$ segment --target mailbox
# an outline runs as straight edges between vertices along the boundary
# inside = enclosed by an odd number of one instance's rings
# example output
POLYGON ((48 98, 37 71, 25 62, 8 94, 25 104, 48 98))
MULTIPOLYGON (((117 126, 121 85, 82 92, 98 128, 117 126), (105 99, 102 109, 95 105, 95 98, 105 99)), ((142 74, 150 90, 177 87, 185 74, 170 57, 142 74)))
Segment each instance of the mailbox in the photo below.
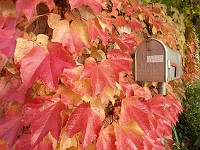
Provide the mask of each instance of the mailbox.
POLYGON ((167 82, 175 79, 181 77, 182 73, 182 58, 179 52, 171 49, 164 44, 164 43, 157 39, 152 38, 148 38, 140 43, 137 48, 136 50, 135 57, 135 80, 138 81, 142 81, 163 82, 167 82))

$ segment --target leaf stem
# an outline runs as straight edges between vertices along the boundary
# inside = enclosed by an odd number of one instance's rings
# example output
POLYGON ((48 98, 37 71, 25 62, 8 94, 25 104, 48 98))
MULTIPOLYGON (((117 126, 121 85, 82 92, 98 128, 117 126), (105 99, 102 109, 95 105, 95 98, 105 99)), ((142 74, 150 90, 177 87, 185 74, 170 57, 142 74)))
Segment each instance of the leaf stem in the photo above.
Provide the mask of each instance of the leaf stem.
POLYGON ((181 145, 180 144, 178 136, 176 130, 174 123, 172 126, 172 130, 175 137, 175 141, 177 146, 181 145))

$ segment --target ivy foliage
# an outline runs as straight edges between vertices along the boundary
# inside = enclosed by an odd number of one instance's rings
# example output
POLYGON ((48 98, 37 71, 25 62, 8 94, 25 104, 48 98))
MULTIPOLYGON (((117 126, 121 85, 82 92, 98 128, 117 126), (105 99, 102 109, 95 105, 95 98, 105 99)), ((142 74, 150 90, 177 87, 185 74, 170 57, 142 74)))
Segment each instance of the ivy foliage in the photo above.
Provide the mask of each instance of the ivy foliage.
POLYGON ((176 130, 180 142, 178 144, 176 148, 182 149, 184 150, 189 149, 199 149, 200 147, 200 121, 199 123, 200 117, 200 92, 199 94, 200 88, 200 81, 194 83, 186 89, 186 99, 183 100, 183 103, 184 111, 179 117, 179 123, 177 123, 176 130))

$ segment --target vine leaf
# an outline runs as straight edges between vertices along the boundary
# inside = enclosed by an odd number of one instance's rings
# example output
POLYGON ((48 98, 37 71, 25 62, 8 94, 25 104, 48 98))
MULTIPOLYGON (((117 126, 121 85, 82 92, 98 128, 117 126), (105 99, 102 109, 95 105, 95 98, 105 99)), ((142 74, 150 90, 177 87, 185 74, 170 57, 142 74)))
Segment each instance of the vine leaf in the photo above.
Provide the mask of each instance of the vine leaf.
POLYGON ((69 2, 71 6, 72 9, 79 7, 84 4, 85 5, 87 5, 91 7, 96 14, 100 14, 101 10, 102 4, 104 0, 95 0, 91 1, 85 0, 69 0, 69 2))
POLYGON ((21 110, 17 105, 12 105, 0 120, 0 139, 4 139, 8 141, 8 144, 10 148, 11 150, 11 148, 14 144, 17 138, 18 134, 18 133, 20 129, 23 125, 22 119, 21 110))
POLYGON ((87 21, 89 32, 90 37, 93 42, 97 37, 100 37, 102 41, 103 44, 107 44, 108 42, 108 34, 107 30, 103 29, 100 24, 98 19, 96 18, 94 19, 90 19, 87 21))
POLYGON ((108 127, 102 129, 99 134, 99 137, 98 137, 96 145, 97 149, 98 150, 107 150, 116 149, 115 141, 116 141, 114 130, 114 126, 112 125, 111 125, 107 126, 108 127))
POLYGON ((143 26, 142 25, 137 19, 133 18, 132 17, 131 21, 128 21, 128 23, 130 26, 132 30, 139 29, 137 30, 142 31, 143 26))
POLYGON ((25 125, 32 125, 30 126, 31 132, 31 144, 33 147, 37 145, 48 133, 49 132, 51 132, 52 136, 57 140, 59 139, 59 136, 61 131, 62 123, 62 119, 60 114, 61 112, 62 111, 66 109, 66 107, 60 100, 58 101, 54 101, 56 100, 40 97, 42 98, 37 98, 32 100, 30 104, 29 102, 24 109, 25 113, 23 117, 24 122, 25 120, 25 125))
POLYGON ((35 47, 22 59, 21 66, 20 70, 23 83, 25 88, 29 88, 32 85, 36 78, 38 78, 42 80, 46 86, 53 89, 57 88, 58 84, 58 78, 61 74, 62 73, 64 68, 72 68, 76 66, 75 62, 73 60, 72 56, 68 53, 66 51, 62 46, 61 44, 57 43, 48 43, 48 52, 47 52, 42 48, 37 46, 35 47))
POLYGON ((12 77, 12 74, 7 74, 7 77, 1 77, 0 80, 0 101, 5 101, 10 102, 15 100, 16 101, 21 104, 24 102, 25 95, 24 97, 25 92, 21 81, 21 80, 18 79, 14 77, 12 77))
POLYGON ((82 54, 83 41, 82 43, 81 38, 77 32, 76 30, 76 32, 70 28, 69 23, 67 20, 63 20, 58 23, 58 24, 55 28, 53 32, 53 37, 52 41, 62 43, 63 46, 67 46, 68 47, 71 54, 77 54, 79 56, 83 55, 82 54))
POLYGON ((131 97, 125 98, 122 102, 122 108, 121 113, 120 124, 123 125, 127 123, 132 120, 134 120, 143 131, 149 133, 154 132, 154 131, 156 127, 156 121, 153 115, 152 114, 149 104, 148 105, 147 101, 141 101, 135 96, 136 97, 131 97))
POLYGON ((116 125, 115 130, 116 137, 116 141, 117 149, 119 150, 132 149, 139 150, 144 149, 143 138, 143 132, 140 130, 135 122, 132 122, 126 125, 120 126, 121 125, 116 125))
POLYGON ((117 44, 121 50, 125 51, 132 52, 132 49, 133 47, 138 45, 138 44, 135 39, 135 37, 131 35, 124 32, 121 34, 119 35, 121 36, 116 36, 116 35, 112 37, 111 36, 111 40, 117 44))
POLYGON ((22 10, 23 12, 28 19, 29 20, 31 19, 36 10, 37 3, 38 4, 41 2, 47 3, 47 4, 51 5, 53 4, 53 0, 30 0, 32 1, 26 0, 17 0, 16 5, 16 13, 17 17, 19 17, 22 10))
POLYGON ((91 78, 92 80, 92 86, 94 94, 95 95, 99 94, 107 84, 109 86, 112 88, 115 88, 115 77, 112 71, 112 69, 110 65, 104 61, 97 65, 97 64, 94 58, 90 57, 86 59, 84 66, 84 68, 81 75, 81 79, 86 78, 91 78))
POLYGON ((130 84, 132 85, 127 85, 126 88, 126 96, 128 97, 133 96, 137 96, 141 98, 145 98, 143 99, 148 100, 152 98, 151 91, 146 87, 142 87, 137 84, 130 84))
POLYGON ((118 74, 121 72, 125 72, 129 74, 133 71, 131 71, 131 66, 130 66, 132 61, 133 61, 131 57, 126 53, 120 50, 114 49, 112 50, 111 50, 107 53, 108 61, 112 68, 115 75, 118 77, 118 74))
POLYGON ((0 52, 0 72, 2 70, 8 59, 5 55, 0 52))
POLYGON ((88 103, 84 103, 80 105, 71 113, 71 114, 66 124, 66 136, 71 138, 72 136, 81 131, 82 131, 83 136, 82 140, 83 144, 83 148, 85 148, 91 142, 95 139, 96 139, 99 132, 101 128, 102 122, 98 114, 93 111, 90 107, 90 104, 88 103))
POLYGON ((20 33, 18 29, 0 29, 0 52, 7 56, 13 56, 16 45, 16 41, 17 37, 21 34, 20 33))

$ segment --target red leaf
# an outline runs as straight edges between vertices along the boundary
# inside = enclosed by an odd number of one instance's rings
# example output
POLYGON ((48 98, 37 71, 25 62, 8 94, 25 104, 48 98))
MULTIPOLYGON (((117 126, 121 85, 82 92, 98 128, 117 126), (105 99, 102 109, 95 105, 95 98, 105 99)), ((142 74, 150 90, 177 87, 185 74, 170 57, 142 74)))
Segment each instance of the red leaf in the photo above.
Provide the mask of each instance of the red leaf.
POLYGON ((7 56, 13 56, 16 45, 16 39, 19 35, 20 33, 18 29, 0 29, 0 52, 1 52, 7 56))
POLYGON ((155 131, 156 121, 151 111, 149 104, 145 101, 141 101, 136 97, 128 97, 130 98, 125 98, 122 102, 122 108, 121 113, 120 124, 122 124, 122 125, 132 120, 136 121, 136 122, 141 129, 145 132, 149 134, 149 133, 153 133, 153 135, 155 131))
POLYGON ((68 47, 71 54, 78 54, 76 55, 81 56, 82 54, 82 50, 83 44, 78 34, 69 27, 69 22, 67 20, 64 20, 60 21, 58 25, 56 27, 53 32, 53 37, 52 41, 62 43, 63 46, 67 46, 68 47))
POLYGON ((97 37, 100 37, 102 41, 102 42, 105 46, 108 42, 108 34, 107 30, 103 29, 102 28, 98 20, 99 19, 94 18, 96 19, 90 19, 87 21, 89 32, 90 37, 93 42, 97 37))
POLYGON ((126 26, 127 23, 125 19, 123 18, 125 17, 120 16, 116 16, 115 22, 116 20, 116 24, 118 27, 122 27, 126 26))
POLYGON ((27 125, 31 124, 31 128, 30 126, 32 136, 31 137, 31 144, 33 147, 39 143, 48 133, 49 132, 51 132, 52 136, 57 140, 59 139, 59 137, 61 130, 62 125, 62 121, 61 114, 60 116, 61 111, 66 109, 66 106, 60 101, 54 102, 50 100, 43 98, 36 98, 30 103, 25 106, 25 113, 23 118, 25 122, 26 126, 27 125))
POLYGON ((102 62, 98 65, 97 66, 95 59, 91 57, 88 57, 85 62, 83 72, 82 70, 81 78, 91 78, 92 80, 92 86, 94 94, 95 95, 99 94, 103 89, 105 86, 106 85, 110 86, 111 88, 115 88, 115 77, 112 71, 112 69, 110 65, 106 62, 102 62))
POLYGON ((17 0, 16 5, 16 14, 18 18, 19 16, 21 11, 23 11, 25 15, 28 19, 29 20, 30 20, 34 13, 35 13, 37 4, 40 4, 38 3, 42 2, 46 3, 50 5, 51 4, 53 4, 53 1, 51 0, 17 0))
POLYGON ((129 126, 123 126, 117 125, 115 129, 116 138, 116 142, 117 148, 119 150, 127 150, 129 149, 140 150, 144 149, 143 143, 143 139, 142 134, 138 133, 136 129, 135 131, 134 128, 129 126))
POLYGON ((143 27, 142 25, 137 19, 133 18, 132 17, 131 21, 128 21, 128 23, 130 26, 132 30, 139 29, 141 31, 143 27))
POLYGON ((116 149, 115 141, 116 141, 115 137, 114 128, 112 125, 107 126, 106 128, 104 128, 100 131, 98 139, 96 144, 97 150, 112 150, 116 149))
POLYGON ((119 73, 121 72, 125 72, 129 74, 133 71, 131 71, 131 66, 130 66, 132 61, 133 61, 131 57, 126 53, 120 50, 112 49, 114 50, 111 50, 107 53, 108 61, 113 70, 113 71, 118 78, 119 73))
POLYGON ((29 150, 31 146, 31 132, 29 128, 28 130, 24 131, 24 132, 21 136, 20 134, 19 140, 18 138, 15 144, 15 149, 18 150, 29 150))
POLYGON ((138 45, 138 44, 133 36, 124 32, 119 36, 120 37, 115 36, 111 38, 112 40, 112 41, 116 42, 118 46, 119 46, 121 50, 126 51, 132 52, 133 47, 138 45))
POLYGON ((48 49, 49 53, 46 52, 43 48, 39 47, 35 47, 22 59, 21 66, 20 70, 23 83, 25 87, 25 88, 29 88, 32 85, 36 78, 37 78, 41 79, 44 83, 44 84, 50 88, 57 88, 58 82, 58 78, 61 74, 62 73, 64 68, 71 68, 75 67, 75 63, 72 58, 70 54, 66 52, 64 48, 58 43, 49 43, 48 45, 48 49))
POLYGON ((10 148, 12 147, 16 140, 17 139, 18 133, 21 127, 23 126, 21 113, 18 107, 19 106, 13 105, 12 105, 2 118, 0 120, 0 139, 4 139, 7 140, 10 148))
POLYGON ((0 101, 14 101, 14 100, 20 103, 21 105, 24 101, 25 95, 24 95, 25 93, 24 88, 23 88, 21 80, 14 77, 12 76, 14 75, 11 74, 7 75, 7 77, 1 77, 0 80, 0 101))
POLYGON ((87 5, 91 7, 96 14, 100 14, 101 10, 101 7, 104 0, 95 0, 91 1, 87 0, 69 0, 69 2, 71 6, 72 9, 79 7, 84 4, 85 5, 87 5))
POLYGON ((83 66, 78 66, 78 67, 71 69, 64 69, 63 72, 63 78, 61 79, 64 84, 67 85, 72 86, 74 82, 81 80, 80 79, 81 71, 83 70, 83 66), (65 79, 67 80, 64 80, 65 79))
POLYGON ((152 98, 152 96, 150 90, 146 87, 142 87, 137 84, 130 84, 132 85, 128 85, 126 88, 126 97, 135 96, 139 96, 137 97, 144 98, 146 100, 148 100, 152 98))
POLYGON ((88 103, 83 103, 76 108, 69 117, 69 118, 66 125, 66 129, 67 133, 66 132, 67 137, 71 137, 77 133, 81 131, 82 131, 83 135, 82 142, 83 140, 83 148, 84 148, 91 142, 95 139, 97 138, 97 134, 98 134, 101 128, 102 123, 100 117, 90 108, 90 104, 88 103))
POLYGON ((62 85, 59 85, 57 92, 59 94, 60 94, 63 104, 64 103, 67 105, 77 105, 81 100, 81 96, 78 94, 72 91, 72 89, 70 87, 62 85))
MULTIPOLYGON (((18 150, 30 150, 31 146, 31 132, 29 128, 28 130, 27 130, 21 135, 20 136, 15 145, 15 149, 18 150)), ((52 142, 48 139, 44 138, 40 143, 33 148, 31 149, 36 150, 53 150, 52 142)))
POLYGON ((161 95, 156 95, 154 98, 149 101, 150 107, 151 105, 151 110, 153 111, 155 115, 161 119, 163 119, 168 120, 171 124, 176 122, 178 120, 178 116, 177 114, 183 111, 183 109, 181 105, 180 101, 177 100, 173 97, 169 95, 165 97, 161 95))

